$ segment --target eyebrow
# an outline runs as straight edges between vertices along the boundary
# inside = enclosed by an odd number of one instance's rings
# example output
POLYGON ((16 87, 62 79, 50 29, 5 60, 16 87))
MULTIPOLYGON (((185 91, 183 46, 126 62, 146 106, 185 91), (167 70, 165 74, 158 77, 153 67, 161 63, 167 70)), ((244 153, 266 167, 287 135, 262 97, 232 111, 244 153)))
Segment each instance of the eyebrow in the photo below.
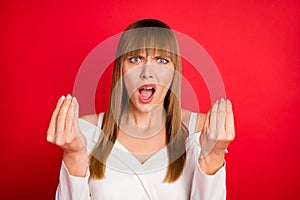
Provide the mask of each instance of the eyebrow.
MULTIPOLYGON (((151 58, 162 58, 166 59, 171 60, 171 57, 167 56, 159 55, 155 55, 157 56, 151 56, 151 58)), ((137 55, 128 55, 127 58, 139 57, 140 58, 146 58, 146 56, 139 54, 135 54, 137 55)))

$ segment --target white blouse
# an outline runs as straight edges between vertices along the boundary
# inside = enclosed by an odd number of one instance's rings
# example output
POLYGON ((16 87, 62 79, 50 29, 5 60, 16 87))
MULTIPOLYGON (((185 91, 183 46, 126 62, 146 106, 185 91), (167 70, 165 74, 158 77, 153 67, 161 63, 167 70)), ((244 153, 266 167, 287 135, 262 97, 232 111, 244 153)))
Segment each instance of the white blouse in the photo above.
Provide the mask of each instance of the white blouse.
MULTIPOLYGON (((100 180, 89 178, 90 174, 88 169, 85 177, 76 177, 69 174, 63 162, 61 167, 59 183, 56 193, 56 200, 89 200, 159 200, 163 199, 182 200, 217 200, 226 199, 226 177, 225 166, 218 170, 216 174, 212 175, 208 175, 202 172, 198 163, 198 159, 200 152, 199 137, 201 133, 194 133, 196 125, 197 117, 196 113, 192 113, 190 118, 189 127, 189 136, 186 142, 186 161, 185 166, 181 175, 174 183, 163 183, 168 167, 168 160, 167 147, 160 150, 142 164, 120 143, 116 141, 108 158, 106 164, 105 178, 100 180)), ((82 119, 79 119, 79 126, 87 141, 87 150, 90 153, 97 142, 101 133, 100 129, 102 124, 103 116, 103 112, 99 116, 98 127, 82 119)))

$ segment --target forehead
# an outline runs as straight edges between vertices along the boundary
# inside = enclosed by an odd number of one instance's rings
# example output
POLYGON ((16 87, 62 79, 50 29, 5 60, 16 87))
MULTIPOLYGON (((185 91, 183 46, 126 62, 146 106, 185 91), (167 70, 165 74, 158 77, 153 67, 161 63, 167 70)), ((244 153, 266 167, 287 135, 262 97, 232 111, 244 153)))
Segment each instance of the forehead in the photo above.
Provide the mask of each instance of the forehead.
POLYGON ((127 56, 137 56, 142 55, 147 57, 148 56, 159 56, 171 58, 173 54, 168 51, 160 49, 150 48, 142 48, 144 49, 140 49, 133 51, 127 53, 127 56))
POLYGON ((117 52, 117 57, 128 55, 135 55, 143 53, 148 54, 159 54, 163 56, 170 55, 169 51, 171 53, 179 55, 179 49, 177 41, 175 36, 170 29, 151 27, 145 28, 139 28, 126 31, 122 34, 121 40, 120 40, 117 52))

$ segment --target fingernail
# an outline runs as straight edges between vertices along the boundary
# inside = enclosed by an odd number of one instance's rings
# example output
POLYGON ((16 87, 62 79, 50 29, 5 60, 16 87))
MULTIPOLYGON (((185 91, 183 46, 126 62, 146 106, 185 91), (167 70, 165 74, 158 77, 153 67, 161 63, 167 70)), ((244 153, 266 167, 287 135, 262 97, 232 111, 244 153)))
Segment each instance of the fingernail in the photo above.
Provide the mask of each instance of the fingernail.
POLYGON ((221 98, 221 101, 224 101, 224 98, 221 98))
POLYGON ((63 102, 65 98, 65 96, 61 96, 59 100, 61 102, 63 102))
POLYGON ((67 100, 70 100, 71 99, 71 95, 69 93, 66 97, 67 100))
POLYGON ((76 102, 77 101, 76 97, 73 97, 72 100, 72 102, 76 102))
POLYGON ((226 101, 229 105, 231 102, 228 98, 226 101))

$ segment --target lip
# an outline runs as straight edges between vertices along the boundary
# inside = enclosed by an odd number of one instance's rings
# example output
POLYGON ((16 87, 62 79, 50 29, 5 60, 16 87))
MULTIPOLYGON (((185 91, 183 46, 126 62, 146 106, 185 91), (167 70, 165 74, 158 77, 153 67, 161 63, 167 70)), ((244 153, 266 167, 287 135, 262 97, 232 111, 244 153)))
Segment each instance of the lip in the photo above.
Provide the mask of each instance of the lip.
MULTIPOLYGON (((151 102, 154 97, 154 95, 155 91, 149 99, 145 99, 141 97, 143 96, 139 95, 139 99, 141 103, 146 104, 151 102)), ((150 87, 154 89, 156 92, 156 85, 154 84, 145 84, 141 86, 138 88, 138 92, 139 91, 144 88, 148 88, 150 87)))
POLYGON ((151 87, 156 91, 156 85, 154 84, 145 84, 141 86, 136 90, 140 91, 141 89, 151 87))

